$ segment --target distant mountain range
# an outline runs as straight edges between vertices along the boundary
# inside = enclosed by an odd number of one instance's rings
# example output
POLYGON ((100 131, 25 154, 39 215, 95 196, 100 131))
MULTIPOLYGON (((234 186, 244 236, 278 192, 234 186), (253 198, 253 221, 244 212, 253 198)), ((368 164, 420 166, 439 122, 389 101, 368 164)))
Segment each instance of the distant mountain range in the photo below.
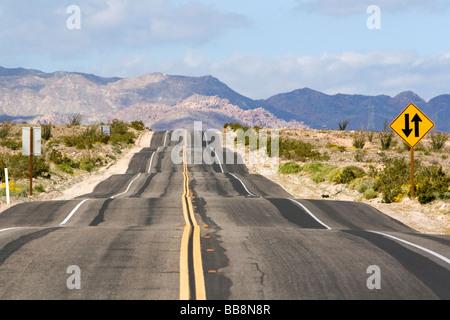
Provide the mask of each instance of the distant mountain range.
POLYGON ((0 68, 0 119, 6 119, 17 122, 26 121, 36 123, 66 123, 71 116, 81 113, 84 123, 97 123, 117 119, 128 121, 141 120, 148 126, 155 130, 160 130, 192 127, 194 121, 202 121, 205 128, 222 128, 225 122, 238 122, 252 126, 256 125, 275 128, 288 127, 297 128, 301 127, 337 129, 338 123, 349 119, 348 129, 369 129, 382 130, 385 122, 391 122, 409 103, 413 102, 436 123, 436 131, 450 132, 450 94, 440 95, 427 102, 411 91, 403 92, 394 97, 385 95, 373 96, 340 94, 329 95, 307 88, 279 94, 264 100, 253 100, 234 91, 225 84, 212 76, 196 77, 179 76, 156 73, 146 74, 136 78, 107 78, 94 75, 74 72, 60 72, 47 73, 36 70, 19 68, 0 68))

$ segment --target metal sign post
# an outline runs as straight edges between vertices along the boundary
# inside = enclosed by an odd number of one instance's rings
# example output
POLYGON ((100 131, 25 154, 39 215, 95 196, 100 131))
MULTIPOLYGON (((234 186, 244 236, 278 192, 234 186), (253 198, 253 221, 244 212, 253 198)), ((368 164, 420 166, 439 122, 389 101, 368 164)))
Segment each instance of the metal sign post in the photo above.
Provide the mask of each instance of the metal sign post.
POLYGON ((29 195, 32 196, 32 188, 33 182, 32 184, 33 164, 33 155, 41 155, 41 127, 22 127, 22 155, 30 155, 30 191, 29 195))
POLYGON ((414 179, 414 148, 411 147, 410 149, 411 155, 411 173, 410 177, 411 183, 411 191, 410 198, 413 199, 414 199, 414 192, 415 188, 414 179))

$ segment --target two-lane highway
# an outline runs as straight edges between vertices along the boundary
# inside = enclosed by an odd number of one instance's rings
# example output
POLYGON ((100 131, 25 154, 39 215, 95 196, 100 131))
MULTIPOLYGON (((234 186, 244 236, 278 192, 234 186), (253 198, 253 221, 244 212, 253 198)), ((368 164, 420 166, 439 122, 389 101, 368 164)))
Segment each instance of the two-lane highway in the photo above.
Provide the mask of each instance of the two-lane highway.
POLYGON ((126 174, 113 176, 98 185, 92 193, 67 201, 36 202, 17 205, 0 214, 0 299, 145 299, 156 300, 201 299, 264 300, 333 299, 450 299, 450 236, 421 234, 365 204, 340 201, 296 199, 277 184, 259 175, 249 174, 244 165, 226 163, 204 143, 194 145, 194 133, 174 139, 171 132, 156 132, 149 147, 133 156, 126 174), (71 266, 79 267, 80 289, 70 289, 68 283, 76 275, 67 270, 71 266), (175 165, 172 152, 175 147, 181 147, 183 160, 175 165), (192 161, 196 154, 202 155, 203 160, 200 164, 192 161))
POLYGON ((155 133, 151 145, 135 155, 126 174, 113 176, 98 185, 93 192, 70 201, 54 201, 19 204, 0 214, 0 299, 179 299, 179 252, 184 220, 180 198, 183 186, 183 180, 180 170, 170 159, 169 133, 155 133), (73 280, 76 275, 69 266, 78 266, 81 289, 70 289, 67 283, 73 280))

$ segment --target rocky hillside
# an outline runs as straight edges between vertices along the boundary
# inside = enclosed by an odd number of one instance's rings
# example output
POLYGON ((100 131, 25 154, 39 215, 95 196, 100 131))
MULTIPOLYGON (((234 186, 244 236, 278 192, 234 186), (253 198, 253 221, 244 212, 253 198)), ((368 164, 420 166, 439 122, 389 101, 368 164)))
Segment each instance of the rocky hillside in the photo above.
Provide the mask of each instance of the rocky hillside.
POLYGON ((433 120, 436 125, 435 129, 438 131, 450 132, 450 95, 441 95, 430 100, 428 103, 415 93, 410 91, 403 92, 394 97, 385 95, 373 96, 340 94, 334 95, 328 95, 308 88, 304 88, 290 92, 276 95, 264 101, 266 109, 283 119, 301 119, 308 125, 313 128, 319 129, 325 127, 329 129, 338 129, 338 123, 349 119, 348 129, 359 130, 363 125, 367 130, 371 124, 369 120, 372 112, 369 107, 373 107, 373 123, 376 131, 382 131, 385 121, 391 122, 409 103, 413 103, 433 120))
POLYGON ((368 128, 371 111, 369 107, 373 107, 374 122, 376 131, 382 130, 385 121, 391 121, 412 101, 436 122, 436 130, 450 132, 450 95, 442 95, 434 98, 427 102, 412 92, 403 92, 393 98, 385 95, 375 96, 353 95, 340 94, 329 95, 306 88, 276 95, 266 100, 253 100, 234 91, 225 84, 211 76, 197 77, 177 76, 158 73, 146 74, 136 78, 105 78, 90 74, 60 71, 52 73, 47 73, 36 70, 19 68, 11 69, 0 67, 0 120, 8 119, 17 122, 53 123, 57 124, 66 123, 74 114, 81 114, 84 124, 106 122, 115 118, 123 120, 143 120, 146 125, 161 130, 190 125, 195 121, 201 121, 207 126, 222 127, 224 122, 240 122, 247 125, 257 125, 271 127, 309 127, 319 129, 325 127, 331 129, 337 128, 340 121, 350 120, 348 129, 368 128))

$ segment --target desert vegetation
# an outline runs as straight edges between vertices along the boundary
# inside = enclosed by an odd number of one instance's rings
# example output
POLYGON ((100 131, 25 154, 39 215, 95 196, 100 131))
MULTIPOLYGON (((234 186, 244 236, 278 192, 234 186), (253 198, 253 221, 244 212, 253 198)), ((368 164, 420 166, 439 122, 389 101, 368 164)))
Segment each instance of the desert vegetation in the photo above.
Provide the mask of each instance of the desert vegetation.
MULTIPOLYGON (((33 195, 52 190, 59 183, 70 180, 85 173, 92 172, 115 161, 125 148, 129 148, 145 128, 142 121, 134 121, 130 123, 114 120, 107 124, 89 125, 80 125, 79 118, 75 117, 68 125, 59 125, 45 124, 41 125, 42 151, 42 156, 33 156, 33 195), (111 135, 103 134, 100 129, 101 125, 111 126, 111 135)), ((15 197, 26 197, 29 193, 30 157, 22 155, 22 127, 31 126, 27 124, 13 124, 9 122, 5 122, 0 125, 0 196, 6 194, 5 175, 5 168, 8 169, 10 196, 15 197)))
MULTIPOLYGON (((363 129, 357 131, 335 130, 281 130, 279 148, 280 163, 279 174, 286 175, 308 177, 312 182, 317 184, 326 183, 332 185, 340 185, 340 190, 345 189, 355 191, 360 195, 356 200, 369 200, 378 198, 380 202, 387 203, 399 202, 410 197, 412 187, 414 187, 415 196, 420 204, 426 204, 438 200, 450 200, 450 170, 448 138, 449 134, 445 133, 431 133, 415 147, 414 176, 414 186, 411 187, 410 173, 410 148, 385 126, 381 132, 368 132, 363 129)), ((224 125, 233 130, 249 128, 236 123, 224 125)))

